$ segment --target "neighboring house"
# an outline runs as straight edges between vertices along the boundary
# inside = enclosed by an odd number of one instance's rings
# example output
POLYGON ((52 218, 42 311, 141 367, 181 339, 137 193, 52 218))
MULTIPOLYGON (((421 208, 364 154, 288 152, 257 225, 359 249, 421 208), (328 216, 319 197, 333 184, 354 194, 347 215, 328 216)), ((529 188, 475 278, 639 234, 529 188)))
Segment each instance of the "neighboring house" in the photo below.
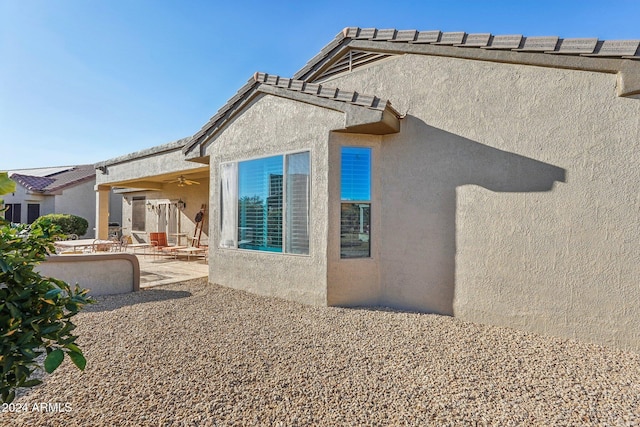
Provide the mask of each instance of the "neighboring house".
MULTIPOLYGON (((128 186, 168 193, 167 179, 180 175, 209 173, 210 282, 258 293, 317 305, 380 306, 452 315, 461 319, 604 343, 640 351, 640 198, 640 62, 639 41, 619 41, 346 28, 291 79, 258 72, 194 137, 174 143, 172 151, 152 150, 105 162, 96 182, 104 194, 112 187, 128 186)), ((176 192, 163 196, 169 201, 182 196, 176 192)), ((103 220, 99 232, 107 233, 103 220)))
MULTIPOLYGON (((86 219, 89 224, 86 236, 94 237, 94 233, 96 213, 96 196, 94 187, 96 179, 95 169, 93 165, 72 166, 40 168, 8 171, 8 175, 16 184, 15 192, 5 195, 4 200, 7 209, 4 214, 5 218, 12 222, 30 224, 40 216, 53 213, 68 214, 76 215, 86 219)), ((121 222, 120 196, 112 195, 111 222, 121 222)))

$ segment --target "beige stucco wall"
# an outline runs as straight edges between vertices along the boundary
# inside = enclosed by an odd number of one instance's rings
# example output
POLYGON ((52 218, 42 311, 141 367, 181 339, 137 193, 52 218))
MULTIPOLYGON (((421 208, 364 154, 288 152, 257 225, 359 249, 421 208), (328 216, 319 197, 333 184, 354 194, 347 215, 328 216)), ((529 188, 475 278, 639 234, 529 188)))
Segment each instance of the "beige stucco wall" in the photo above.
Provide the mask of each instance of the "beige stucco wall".
POLYGON ((65 189, 62 194, 53 196, 55 199, 55 213, 76 215, 86 219, 89 224, 85 236, 90 237, 94 237, 95 219, 95 194, 94 189, 95 181, 91 180, 84 183, 65 189))
POLYGON ((211 188, 210 197, 210 223, 216 225, 211 227, 210 266, 209 278, 211 282, 264 295, 270 295, 312 304, 325 305, 327 298, 327 215, 328 186, 327 179, 329 130, 344 125, 344 114, 269 95, 261 95, 226 127, 207 148, 207 153, 210 157, 211 188), (310 255, 306 256, 233 249, 219 248, 219 177, 220 163, 243 160, 306 150, 311 151, 311 218, 310 255))
POLYGON ((147 177, 156 176, 178 171, 187 172, 191 170, 201 169, 204 165, 197 163, 185 160, 181 150, 181 146, 174 144, 169 144, 174 148, 163 150, 156 150, 150 149, 148 155, 136 155, 139 153, 133 153, 128 156, 126 155, 112 161, 107 161, 106 173, 97 172, 96 177, 96 185, 106 185, 123 181, 141 179, 147 177))
MULTIPOLYGON (((53 196, 45 196, 38 194, 32 194, 25 189, 22 185, 16 184, 15 192, 10 193, 2 196, 5 204, 20 204, 21 206, 20 222, 27 223, 27 212, 28 214, 27 205, 30 203, 35 203, 40 204, 40 211, 41 215, 52 213, 54 213, 53 196)), ((4 219, 4 212, 3 214, 2 213, 4 219)))
POLYGON ((340 185, 341 167, 341 146, 357 146, 368 147, 372 149, 372 170, 379 170, 381 158, 381 137, 374 135, 359 135, 340 133, 332 133, 330 140, 328 173, 329 181, 329 234, 327 254, 328 269, 327 280, 327 304, 338 306, 374 306, 380 304, 381 288, 380 274, 382 239, 382 200, 380 188, 381 182, 379 173, 372 174, 371 191, 371 197, 370 258, 356 258, 340 259, 341 189, 340 185))
MULTIPOLYGON (((186 245, 189 241, 188 237, 193 237, 195 228, 195 217, 202 204, 208 204, 209 183, 207 179, 193 180, 199 183, 182 187, 178 187, 174 182, 163 185, 163 189, 158 191, 149 191, 129 192, 124 194, 122 205, 122 215, 123 219, 122 228, 123 235, 133 235, 135 242, 148 242, 148 233, 165 230, 159 230, 159 212, 155 209, 145 208, 145 230, 132 230, 132 203, 133 197, 146 197, 145 204, 150 203, 154 208, 160 203, 175 203, 179 200, 183 201, 185 205, 184 209, 178 211, 180 232, 186 234, 178 241, 172 236, 168 236, 171 242, 186 245)), ((200 245, 209 245, 208 237, 209 233, 208 228, 209 221, 205 221, 201 237, 200 245)))
POLYGON ((106 254, 57 255, 49 256, 46 261, 36 266, 35 270, 44 276, 53 277, 65 281, 73 287, 77 284, 82 288, 89 289, 89 295, 94 296, 120 294, 139 290, 140 272, 138 259, 134 255, 122 253, 108 253, 106 254))
POLYGON ((400 134, 382 137, 380 169, 382 209, 380 261, 381 303, 398 307, 450 314, 469 320, 508 326, 640 350, 640 204, 639 190, 640 100, 616 97, 616 75, 608 74, 405 54, 329 81, 325 84, 389 98, 404 117, 400 134))

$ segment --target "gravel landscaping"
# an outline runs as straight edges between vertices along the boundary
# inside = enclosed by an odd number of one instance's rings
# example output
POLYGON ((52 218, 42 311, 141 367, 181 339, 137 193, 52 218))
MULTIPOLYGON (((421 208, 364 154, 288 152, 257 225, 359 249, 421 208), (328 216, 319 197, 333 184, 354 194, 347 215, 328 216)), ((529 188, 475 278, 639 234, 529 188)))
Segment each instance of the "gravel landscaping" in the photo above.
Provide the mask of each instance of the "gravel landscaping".
POLYGON ((640 425, 640 354, 568 340, 545 337, 510 329, 480 325, 442 316, 378 310, 312 307, 210 285, 204 279, 144 290, 134 294, 104 297, 74 319, 88 365, 81 373, 68 360, 40 386, 22 393, 14 402, 14 412, 0 412, 0 426, 94 426, 323 425, 640 425))

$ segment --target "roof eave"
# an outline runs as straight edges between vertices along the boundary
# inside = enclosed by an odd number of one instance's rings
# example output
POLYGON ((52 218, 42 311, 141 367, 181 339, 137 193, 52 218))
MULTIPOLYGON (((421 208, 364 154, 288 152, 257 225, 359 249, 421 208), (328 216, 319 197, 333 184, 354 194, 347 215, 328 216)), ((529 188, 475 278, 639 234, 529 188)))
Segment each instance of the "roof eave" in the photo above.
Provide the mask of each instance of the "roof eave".
MULTIPOLYGON (((472 35, 461 33, 463 43, 456 44, 443 42, 443 35, 459 33, 442 33, 438 31, 423 32, 369 29, 362 29, 355 27, 349 27, 344 30, 341 38, 336 38, 294 75, 294 78, 313 82, 338 58, 349 50, 362 50, 390 54, 415 54, 450 57, 486 61, 589 71, 618 74, 617 96, 630 96, 640 93, 640 48, 632 55, 602 53, 606 43, 615 43, 615 41, 598 41, 593 50, 585 53, 562 50, 563 39, 559 39, 552 50, 534 51, 525 47, 527 38, 520 35, 512 36, 496 36, 485 34, 486 40, 484 44, 470 44, 472 35), (500 37, 509 37, 522 39, 517 46, 501 47, 491 44, 500 37), (430 34, 431 39, 420 39, 422 34, 430 34)), ((635 46, 638 40, 619 41, 619 43, 629 43, 635 46)))
POLYGON ((62 194, 63 190, 97 179, 95 173, 94 174, 86 176, 76 180, 68 182, 63 185, 50 188, 45 188, 43 191, 44 194, 50 194, 55 195, 62 194))
POLYGON ((205 148, 215 137, 219 133, 257 97, 263 95, 271 95, 328 109, 345 113, 345 124, 344 128, 333 130, 341 132, 372 134, 380 135, 398 132, 400 128, 399 119, 400 115, 391 105, 389 101, 351 91, 342 91, 336 88, 325 88, 321 85, 313 84, 263 73, 255 73, 254 78, 254 83, 238 94, 238 98, 227 103, 192 139, 183 149, 183 153, 188 160, 208 162, 205 148))

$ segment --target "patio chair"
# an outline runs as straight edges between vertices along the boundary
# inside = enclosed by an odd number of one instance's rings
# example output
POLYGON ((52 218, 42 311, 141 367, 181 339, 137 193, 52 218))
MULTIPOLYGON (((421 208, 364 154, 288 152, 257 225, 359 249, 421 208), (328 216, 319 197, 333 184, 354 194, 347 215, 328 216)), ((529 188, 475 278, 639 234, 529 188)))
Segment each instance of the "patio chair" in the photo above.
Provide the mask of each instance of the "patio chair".
POLYGON ((149 232, 150 243, 154 251, 160 251, 164 248, 169 246, 167 240, 167 236, 165 232, 149 232))
POLYGON ((169 245, 167 238, 167 234, 164 232, 159 232, 155 233, 150 233, 150 240, 154 254, 163 255, 170 255, 176 257, 177 250, 182 249, 187 247, 178 245, 173 246, 169 245))
POLYGON ((143 249, 143 255, 147 254, 146 253, 146 248, 153 246, 149 243, 145 243, 137 240, 135 244, 132 235, 123 235, 121 239, 121 250, 125 252, 131 250, 135 254, 137 249, 143 249))
POLYGON ((105 242, 99 239, 95 239, 92 246, 92 251, 95 252, 108 252, 112 249, 110 244, 102 243, 105 242))
POLYGON ((170 247, 168 243, 167 236, 166 232, 153 232, 149 233, 151 248, 154 255, 163 255, 168 253, 164 250, 170 247))

